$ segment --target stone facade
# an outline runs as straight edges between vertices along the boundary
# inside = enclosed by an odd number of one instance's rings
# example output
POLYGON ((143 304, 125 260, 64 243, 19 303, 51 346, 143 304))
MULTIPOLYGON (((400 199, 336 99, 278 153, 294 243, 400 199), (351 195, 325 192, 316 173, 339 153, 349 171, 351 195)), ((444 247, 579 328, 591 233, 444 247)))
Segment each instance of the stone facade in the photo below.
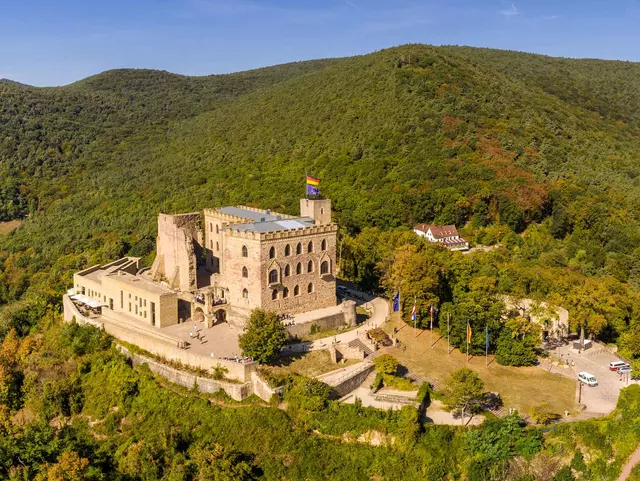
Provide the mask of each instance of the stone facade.
POLYGON ((300 199, 301 216, 297 217, 244 206, 205 209, 204 214, 194 213, 158 216, 157 254, 152 266, 146 273, 125 262, 127 258, 105 266, 96 266, 75 275, 77 289, 80 285, 102 296, 108 309, 132 316, 158 327, 164 327, 188 318, 211 326, 217 322, 227 321, 242 328, 253 309, 260 308, 280 314, 297 314, 336 305, 336 246, 337 226, 331 222, 331 201, 326 199, 300 199), (108 273, 100 278, 92 270, 103 272, 118 263, 119 277, 108 273))

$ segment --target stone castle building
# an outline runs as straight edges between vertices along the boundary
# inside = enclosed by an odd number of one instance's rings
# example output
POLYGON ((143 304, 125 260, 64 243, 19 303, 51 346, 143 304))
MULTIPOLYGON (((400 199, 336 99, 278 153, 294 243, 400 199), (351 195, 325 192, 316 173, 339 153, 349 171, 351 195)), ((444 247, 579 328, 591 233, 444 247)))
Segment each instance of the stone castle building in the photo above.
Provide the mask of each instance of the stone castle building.
MULTIPOLYGON (((205 209, 203 213, 159 214, 156 258, 150 269, 139 269, 138 259, 126 258, 104 266, 95 266, 74 275, 74 291, 101 303, 103 314, 133 317, 147 324, 163 327, 188 320, 204 322, 209 326, 225 321, 242 328, 252 310, 258 308, 282 314, 296 314, 336 306, 336 245, 337 225, 331 222, 331 201, 326 199, 300 199, 300 216, 291 216, 243 206, 205 209)), ((348 323, 355 320, 355 307, 348 305, 353 312, 343 314, 348 323)))

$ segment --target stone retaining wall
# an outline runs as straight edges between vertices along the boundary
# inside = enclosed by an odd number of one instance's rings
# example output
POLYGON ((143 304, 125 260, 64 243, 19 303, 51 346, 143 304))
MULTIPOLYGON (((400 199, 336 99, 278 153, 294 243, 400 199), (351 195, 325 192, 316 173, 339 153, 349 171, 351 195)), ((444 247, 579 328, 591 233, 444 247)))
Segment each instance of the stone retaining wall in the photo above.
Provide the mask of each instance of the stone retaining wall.
POLYGON ((128 325, 121 321, 104 318, 88 318, 81 314, 68 296, 64 296, 63 300, 64 310, 64 320, 68 322, 75 318, 76 322, 92 325, 123 341, 133 344, 146 351, 170 361, 174 361, 193 368, 202 369, 211 372, 214 367, 221 366, 227 369, 226 377, 243 382, 250 382, 256 367, 255 363, 244 364, 205 356, 192 353, 188 350, 180 349, 176 346, 178 340, 159 331, 158 333, 143 331, 133 325, 128 325))
POLYGON ((339 399, 358 388, 375 368, 373 363, 363 364, 362 369, 349 372, 345 377, 340 379, 335 385, 332 385, 332 397, 335 399, 339 399))

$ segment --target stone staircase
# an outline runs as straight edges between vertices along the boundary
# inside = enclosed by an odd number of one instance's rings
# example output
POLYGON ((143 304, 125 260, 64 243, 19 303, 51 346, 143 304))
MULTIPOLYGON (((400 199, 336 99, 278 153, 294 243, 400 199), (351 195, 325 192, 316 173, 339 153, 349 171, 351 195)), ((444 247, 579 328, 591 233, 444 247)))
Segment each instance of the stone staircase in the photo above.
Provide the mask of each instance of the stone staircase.
POLYGON ((437 387, 441 385, 441 381, 432 381, 425 377, 421 375, 416 373, 408 372, 404 377, 410 380, 418 385, 421 385, 426 382, 430 384, 433 389, 437 389, 437 387))
POLYGON ((375 355, 374 351, 361 340, 357 338, 348 343, 349 348, 350 347, 359 349, 364 352, 367 357, 371 356, 375 357, 375 355))

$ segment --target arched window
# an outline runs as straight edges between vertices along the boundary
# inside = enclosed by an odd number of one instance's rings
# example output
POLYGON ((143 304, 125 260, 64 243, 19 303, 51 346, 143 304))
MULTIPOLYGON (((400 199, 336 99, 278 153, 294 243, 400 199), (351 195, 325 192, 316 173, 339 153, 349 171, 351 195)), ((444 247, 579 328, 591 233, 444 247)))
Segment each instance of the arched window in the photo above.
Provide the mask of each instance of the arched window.
POLYGON ((296 254, 298 255, 302 254, 302 244, 300 243, 298 243, 296 247, 296 254))
POLYGON ((220 233, 219 232, 219 227, 217 223, 216 225, 216 234, 220 233))
POLYGON ((278 298, 278 292, 275 288, 272 292, 272 300, 277 300, 278 298))
POLYGON ((308 253, 314 252, 313 251, 313 243, 311 240, 308 244, 308 253))
POLYGON ((269 258, 271 259, 275 258, 276 254, 276 250, 274 246, 272 246, 269 251, 269 258))
POLYGON ((243 267, 242 270, 242 277, 244 278, 248 278, 248 269, 245 267, 243 267))
POLYGON ((284 254, 286 256, 290 256, 291 252, 290 244, 289 246, 288 243, 285 247, 284 254))
POLYGON ((323 215, 324 214, 324 210, 322 207, 320 210, 320 214, 323 215))
POLYGON ((219 244, 220 243, 216 242, 216 250, 219 251, 219 244))
POLYGON ((307 288, 307 292, 310 293, 311 293, 315 290, 314 289, 313 283, 309 283, 307 288))
POLYGON ((269 282, 270 284, 277 283, 278 281, 278 273, 276 269, 274 269, 269 272, 269 282))
POLYGON ((302 274, 302 264, 300 263, 299 262, 296 266, 296 274, 298 275, 302 274))
POLYGON ((308 273, 312 273, 314 269, 314 265, 312 260, 311 259, 308 263, 308 267, 307 271, 308 273))
POLYGON ((328 274, 329 272, 329 265, 328 261, 323 261, 321 264, 320 271, 321 269, 321 274, 328 274))
POLYGON ((283 294, 282 297, 284 298, 288 298, 289 294, 289 292, 288 288, 285 287, 283 290, 283 294))
POLYGON ((323 239, 321 243, 321 249, 322 251, 326 251, 327 247, 327 244, 326 239, 323 239))
POLYGON ((245 287, 245 289, 243 289, 242 293, 242 297, 244 298, 248 298, 248 291, 245 287))
POLYGON ((247 246, 242 246, 242 257, 248 257, 248 251, 247 246))
POLYGON ((285 267, 284 271, 284 275, 285 277, 289 277, 290 275, 290 265, 287 264, 285 267))
POLYGON ((213 240, 210 240, 210 247, 212 251, 213 249, 213 240))
POLYGON ((211 233, 213 230, 213 225, 211 222, 209 225, 210 229, 209 229, 211 233))
POLYGON ((299 296, 300 290, 298 285, 297 284, 294 288, 294 296, 299 296))

